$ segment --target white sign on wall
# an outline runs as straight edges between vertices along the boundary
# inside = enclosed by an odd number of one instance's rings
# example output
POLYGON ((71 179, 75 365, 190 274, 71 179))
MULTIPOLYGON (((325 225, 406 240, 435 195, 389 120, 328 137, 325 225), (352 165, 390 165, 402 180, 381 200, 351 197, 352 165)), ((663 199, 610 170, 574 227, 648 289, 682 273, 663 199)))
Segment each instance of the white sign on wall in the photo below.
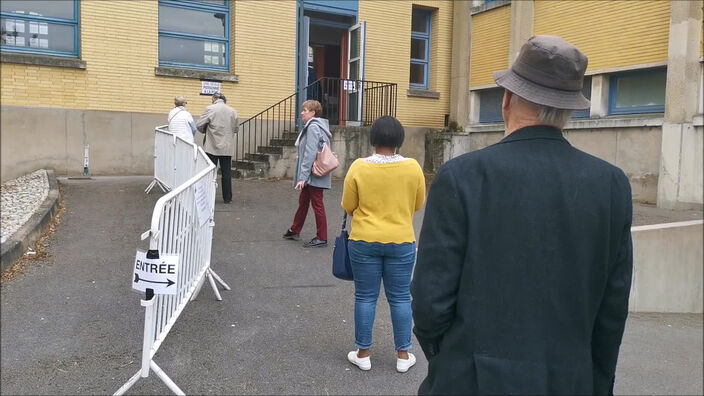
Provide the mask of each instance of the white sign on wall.
POLYGON ((356 81, 344 80, 343 81, 343 88, 345 91, 356 92, 356 81))
POLYGON ((220 92, 221 88, 221 84, 220 82, 212 81, 206 81, 202 80, 201 82, 202 84, 201 95, 212 95, 215 93, 220 92))
POLYGON ((157 259, 150 259, 146 257, 146 252, 137 250, 134 268, 134 274, 132 288, 144 292, 148 289, 153 289, 155 294, 169 294, 173 295, 177 293, 178 271, 178 255, 162 255, 157 259))

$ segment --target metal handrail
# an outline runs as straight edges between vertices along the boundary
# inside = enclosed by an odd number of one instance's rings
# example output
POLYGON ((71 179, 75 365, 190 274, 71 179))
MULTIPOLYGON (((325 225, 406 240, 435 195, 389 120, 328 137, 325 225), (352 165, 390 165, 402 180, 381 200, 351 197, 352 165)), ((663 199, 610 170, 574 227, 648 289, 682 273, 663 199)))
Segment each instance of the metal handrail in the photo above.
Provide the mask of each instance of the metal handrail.
MULTIPOLYGON (((316 99, 323 105, 322 117, 328 119, 332 125, 342 125, 354 122, 358 125, 369 125, 377 118, 384 115, 395 116, 397 107, 397 83, 323 77, 281 100, 242 122, 239 127, 240 132, 236 138, 233 159, 235 165, 249 155, 257 154, 260 146, 269 146, 272 139, 283 139, 285 132, 294 133, 298 131, 298 119, 295 108, 300 94, 307 99, 316 99)), ((288 136, 291 140, 294 136, 288 136)))
POLYGON ((158 249, 158 241, 161 236, 159 233, 159 225, 163 215, 163 209, 166 204, 183 191, 193 186, 197 182, 202 179, 216 167, 216 165, 212 163, 201 147, 196 147, 196 149, 201 156, 207 158, 208 166, 187 180, 187 181, 176 187, 163 196, 158 199, 154 207, 151 221, 150 234, 150 249, 154 250, 158 249))

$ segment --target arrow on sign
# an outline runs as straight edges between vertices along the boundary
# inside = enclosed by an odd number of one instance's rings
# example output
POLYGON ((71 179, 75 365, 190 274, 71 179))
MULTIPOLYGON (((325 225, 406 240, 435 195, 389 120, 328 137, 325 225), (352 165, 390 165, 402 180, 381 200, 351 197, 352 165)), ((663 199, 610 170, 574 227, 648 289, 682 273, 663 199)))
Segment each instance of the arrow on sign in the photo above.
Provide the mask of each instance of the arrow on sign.
POLYGON ((168 278, 166 282, 157 281, 153 281, 139 278, 138 274, 134 274, 135 276, 134 282, 137 283, 141 280, 141 281, 149 283, 162 284, 167 284, 166 288, 167 287, 168 287, 176 283, 168 278))

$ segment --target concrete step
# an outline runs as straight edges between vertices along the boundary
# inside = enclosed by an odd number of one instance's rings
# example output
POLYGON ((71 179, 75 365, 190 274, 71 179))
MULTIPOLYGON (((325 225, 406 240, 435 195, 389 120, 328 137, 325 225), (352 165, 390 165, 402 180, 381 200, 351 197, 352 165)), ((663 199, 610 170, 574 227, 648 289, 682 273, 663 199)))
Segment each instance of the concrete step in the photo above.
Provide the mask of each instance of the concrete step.
POLYGON ((263 170, 248 170, 232 168, 232 178, 237 179, 248 179, 263 178, 267 178, 269 174, 263 170))
POLYGON ((273 146, 295 146, 295 142, 296 140, 295 138, 293 139, 271 139, 270 141, 270 145, 273 146))
POLYGON ((283 147, 281 146, 258 146, 257 148, 257 152, 263 154, 279 154, 279 155, 283 154, 283 147))
POLYGON ((244 159, 248 161, 268 162, 269 160, 269 156, 268 154, 264 154, 256 153, 254 154, 250 153, 246 153, 244 159))
POLYGON ((268 161, 263 161, 241 160, 236 161, 232 161, 232 166, 233 168, 249 170, 268 169, 269 165, 268 161))
POLYGON ((232 172, 233 178, 264 178, 268 176, 268 171, 270 166, 268 161, 265 162, 261 161, 252 161, 243 160, 239 161, 233 161, 232 172))
POLYGON ((293 139, 294 141, 297 139, 298 135, 298 133, 296 132, 284 132, 282 135, 282 139, 293 139))

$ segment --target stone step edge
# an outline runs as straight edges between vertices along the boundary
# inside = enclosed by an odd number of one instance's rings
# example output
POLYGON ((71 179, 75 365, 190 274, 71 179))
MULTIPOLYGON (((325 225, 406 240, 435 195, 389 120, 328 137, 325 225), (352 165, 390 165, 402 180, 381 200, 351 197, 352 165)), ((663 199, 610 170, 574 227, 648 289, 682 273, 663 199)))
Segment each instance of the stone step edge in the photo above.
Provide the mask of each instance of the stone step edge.
POLYGON ((42 235, 56 213, 59 205, 60 197, 59 189, 54 170, 46 170, 49 186, 49 191, 45 199, 25 223, 9 238, 4 242, 0 248, 0 271, 4 272, 12 267, 12 266, 42 235))

